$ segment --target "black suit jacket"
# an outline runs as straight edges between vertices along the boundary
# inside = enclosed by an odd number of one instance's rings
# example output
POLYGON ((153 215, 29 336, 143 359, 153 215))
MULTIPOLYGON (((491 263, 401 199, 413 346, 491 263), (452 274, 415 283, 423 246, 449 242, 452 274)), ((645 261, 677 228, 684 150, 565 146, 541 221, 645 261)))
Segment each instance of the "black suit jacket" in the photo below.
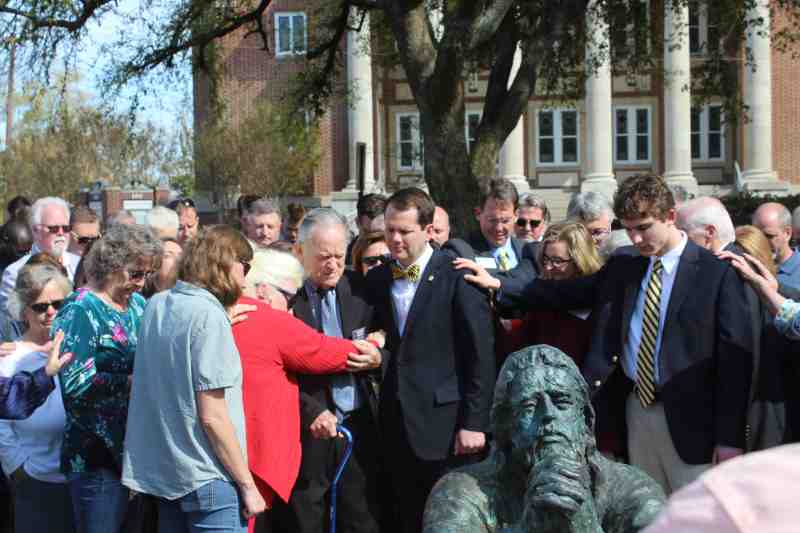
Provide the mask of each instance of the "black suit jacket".
POLYGON ((390 264, 372 269, 367 276, 368 290, 381 326, 387 333, 386 347, 390 353, 385 362, 380 401, 380 420, 385 433, 397 434, 400 422, 410 446, 418 457, 425 460, 442 460, 450 456, 457 430, 462 429, 484 432, 489 431, 489 414, 495 379, 494 335, 489 303, 485 294, 464 280, 464 272, 455 270, 451 265, 452 257, 443 251, 434 251, 423 273, 407 318, 404 334, 401 338, 395 318, 391 289, 393 282, 390 264))
MULTIPOLYGON (((373 323, 374 316, 373 309, 365 297, 363 278, 360 274, 346 269, 336 287, 337 305, 341 319, 342 333, 345 338, 351 339, 354 331, 365 327, 366 334, 374 330, 373 323)), ((300 393, 301 415, 301 427, 306 430, 316 418, 326 409, 335 413, 335 405, 332 398, 330 375, 315 375, 308 374, 297 376, 300 393)), ((377 391, 380 372, 365 371, 353 374, 361 396, 368 403, 373 415, 377 417, 377 391)), ((314 315, 305 287, 301 287, 294 311, 296 317, 321 332, 322 326, 314 315)))
MULTIPOLYGON (((722 445, 744 448, 746 416, 754 347, 752 311, 747 301, 744 285, 732 267, 689 240, 679 262, 668 308, 658 360, 660 379, 659 392, 675 447, 682 460, 690 464, 703 464, 711 461, 714 445, 722 445)), ((597 392, 607 383, 613 387, 631 386, 631 380, 620 377, 623 350, 628 338, 634 305, 649 264, 648 257, 624 255, 614 255, 601 271, 593 275, 568 281, 534 280, 520 294, 508 292, 505 283, 500 293, 501 304, 527 307, 542 306, 558 309, 595 308, 599 321, 582 370, 591 387, 597 392)), ((625 413, 619 405, 609 412, 625 413)), ((621 398, 621 394, 608 394, 608 398, 621 398)))

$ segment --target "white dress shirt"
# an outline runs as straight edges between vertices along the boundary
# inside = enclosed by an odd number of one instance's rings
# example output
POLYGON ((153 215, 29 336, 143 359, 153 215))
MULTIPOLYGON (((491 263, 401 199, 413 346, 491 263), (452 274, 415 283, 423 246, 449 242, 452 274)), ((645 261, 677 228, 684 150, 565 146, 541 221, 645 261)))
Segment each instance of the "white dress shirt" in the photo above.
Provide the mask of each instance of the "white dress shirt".
POLYGON ((408 278, 394 280, 392 284, 391 293, 396 321, 400 335, 403 336, 406 322, 417 288, 422 280, 422 276, 433 253, 432 247, 427 243, 425 250, 416 261, 405 270, 414 265, 418 265, 420 269, 420 277, 416 283, 412 283, 408 278))
POLYGON ((681 256, 687 244, 687 235, 682 232, 682 238, 679 244, 661 257, 651 257, 648 268, 642 280, 631 318, 628 340, 624 348, 623 361, 623 368, 627 376, 634 381, 636 380, 636 373, 638 353, 642 333, 645 299, 647 288, 655 260, 660 259, 663 267, 661 278, 662 285, 660 299, 659 328, 656 342, 654 358, 654 376, 656 384, 660 384, 659 369, 660 349, 669 302, 681 256))
MULTIPOLYGON (((5 473, 8 477, 22 465, 29 476, 40 481, 54 483, 66 483, 65 477, 60 471, 60 455, 65 423, 65 414, 59 380, 55 379, 55 388, 41 406, 37 408, 29 418, 22 420, 0 420, 0 461, 5 473)), ((9 377, 21 371, 33 372, 46 365, 47 353, 32 351, 25 345, 18 344, 17 350, 9 356, 0 359, 0 376, 9 377)))

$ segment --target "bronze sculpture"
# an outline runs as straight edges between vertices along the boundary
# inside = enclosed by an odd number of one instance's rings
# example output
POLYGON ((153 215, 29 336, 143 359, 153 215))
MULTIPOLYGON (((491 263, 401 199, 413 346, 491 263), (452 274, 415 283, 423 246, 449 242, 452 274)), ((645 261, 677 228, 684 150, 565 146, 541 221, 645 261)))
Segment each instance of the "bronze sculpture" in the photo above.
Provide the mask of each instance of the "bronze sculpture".
POLYGON ((554 347, 540 345, 526 348, 510 355, 502 368, 497 382, 492 410, 492 424, 495 441, 487 460, 448 473, 435 485, 426 505, 423 533, 632 533, 645 528, 661 510, 666 498, 658 484, 637 468, 609 460, 597 451, 594 434, 594 411, 591 405, 589 388, 571 359, 554 347))

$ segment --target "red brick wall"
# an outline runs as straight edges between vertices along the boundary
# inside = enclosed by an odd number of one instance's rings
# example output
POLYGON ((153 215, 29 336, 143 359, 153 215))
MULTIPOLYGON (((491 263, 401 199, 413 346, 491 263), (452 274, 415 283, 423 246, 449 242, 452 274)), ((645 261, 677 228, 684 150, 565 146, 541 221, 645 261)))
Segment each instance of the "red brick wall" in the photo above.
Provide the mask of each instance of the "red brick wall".
MULTIPOLYGON (((773 156, 774 167, 781 180, 800 183, 800 129, 797 124, 800 120, 800 70, 796 58, 792 58, 792 52, 796 53, 800 50, 796 48, 783 53, 773 50, 772 56, 773 156)), ((773 30, 778 30, 785 26, 786 20, 786 15, 776 11, 776 15, 773 24, 773 30)))

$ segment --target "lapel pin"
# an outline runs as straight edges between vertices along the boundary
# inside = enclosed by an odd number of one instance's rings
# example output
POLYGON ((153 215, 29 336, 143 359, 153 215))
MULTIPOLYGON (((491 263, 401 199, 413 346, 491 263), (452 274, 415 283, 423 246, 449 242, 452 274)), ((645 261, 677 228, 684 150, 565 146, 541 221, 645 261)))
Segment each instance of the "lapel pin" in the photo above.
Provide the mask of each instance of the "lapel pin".
POLYGON ((428 278, 429 283, 430 282, 434 280, 434 275, 430 275, 428 278))

